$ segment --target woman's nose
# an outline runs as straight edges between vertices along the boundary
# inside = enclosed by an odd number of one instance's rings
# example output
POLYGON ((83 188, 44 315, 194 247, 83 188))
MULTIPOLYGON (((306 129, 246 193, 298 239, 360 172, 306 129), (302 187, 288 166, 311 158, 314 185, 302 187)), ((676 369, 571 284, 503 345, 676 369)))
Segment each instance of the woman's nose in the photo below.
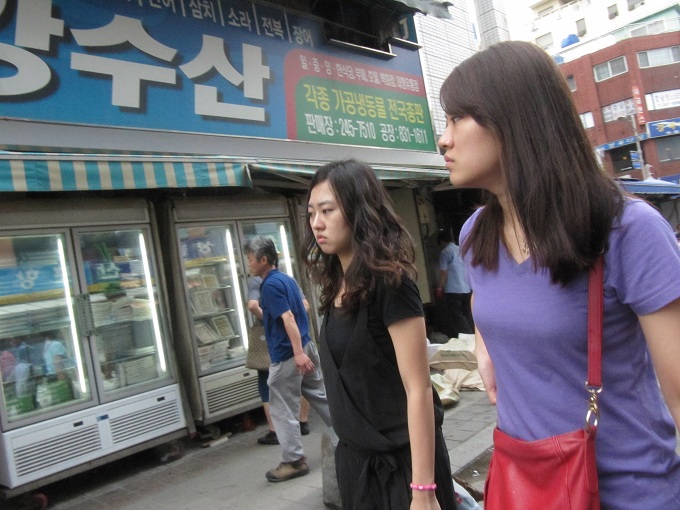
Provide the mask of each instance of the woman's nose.
POLYGON ((439 138, 437 142, 437 144, 440 149, 444 149, 449 147, 450 145, 450 137, 448 137, 446 133, 443 133, 439 138))
POLYGON ((319 215, 315 214, 314 214, 310 216, 310 222, 312 230, 319 230, 321 227, 321 223, 319 215))

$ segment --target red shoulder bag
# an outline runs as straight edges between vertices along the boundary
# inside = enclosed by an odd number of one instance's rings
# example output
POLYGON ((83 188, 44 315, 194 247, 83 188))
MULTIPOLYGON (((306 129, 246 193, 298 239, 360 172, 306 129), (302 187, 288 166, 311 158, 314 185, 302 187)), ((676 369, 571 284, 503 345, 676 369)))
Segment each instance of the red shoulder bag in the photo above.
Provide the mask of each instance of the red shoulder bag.
POLYGON ((588 374, 585 386, 590 396, 584 428, 563 434, 535 441, 524 441, 513 438, 496 428, 494 432, 494 449, 485 485, 484 506, 486 510, 600 510, 600 505, 595 450, 595 439, 599 416, 598 396, 602 389, 601 376, 603 299, 603 258, 599 257, 589 274, 588 329, 588 374))

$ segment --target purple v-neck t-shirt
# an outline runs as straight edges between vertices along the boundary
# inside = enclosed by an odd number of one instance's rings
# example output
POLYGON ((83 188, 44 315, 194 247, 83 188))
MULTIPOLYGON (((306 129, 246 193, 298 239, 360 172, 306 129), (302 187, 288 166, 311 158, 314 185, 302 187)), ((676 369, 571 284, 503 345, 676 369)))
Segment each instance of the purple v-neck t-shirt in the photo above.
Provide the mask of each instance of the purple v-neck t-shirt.
MULTIPOLYGON (((616 221, 609 237, 609 247, 605 256, 603 360, 603 391, 600 397, 601 413, 597 436, 597 457, 603 510, 680 508, 680 458, 675 452, 676 443, 675 426, 660 393, 649 352, 636 316, 657 311, 680 297, 680 250, 670 226, 658 212, 645 202, 627 198, 622 216, 616 221)), ((547 271, 533 268, 531 258, 518 265, 500 242, 498 271, 487 271, 480 266, 472 268, 470 251, 464 257, 474 297, 474 319, 494 364, 496 374, 498 425, 501 430, 520 439, 533 440, 567 432, 584 426, 588 395, 584 389, 587 367, 587 307, 588 277, 585 272, 566 286, 552 285, 547 271)), ((467 237, 478 215, 478 210, 466 223, 461 232, 461 246, 467 237)))

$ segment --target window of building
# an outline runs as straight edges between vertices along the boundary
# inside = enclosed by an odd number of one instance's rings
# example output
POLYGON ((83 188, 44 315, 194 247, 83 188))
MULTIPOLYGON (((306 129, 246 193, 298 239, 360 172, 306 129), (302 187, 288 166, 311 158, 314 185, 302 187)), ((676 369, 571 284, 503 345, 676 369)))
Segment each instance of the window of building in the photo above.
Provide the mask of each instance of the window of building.
POLYGON ((680 30, 680 17, 667 20, 657 20, 653 22, 646 23, 634 28, 630 32, 630 36, 635 37, 658 34, 664 32, 680 30))
POLYGON ((600 82, 610 78, 627 72, 627 65, 625 57, 621 56, 604 63, 597 65, 593 68, 594 70, 595 81, 600 82))
POLYGON ((643 26, 632 29, 631 28, 630 35, 632 37, 639 37, 648 35, 648 29, 647 25, 643 25, 643 26))
POLYGON ((672 89, 670 90, 653 92, 653 93, 644 95, 647 109, 651 111, 672 108, 680 108, 680 89, 672 89))
POLYGON ((608 13, 609 19, 613 19, 617 17, 618 15, 618 6, 615 4, 608 7, 608 13))
POLYGON ((576 21, 576 25, 577 35, 580 37, 586 34, 587 32, 585 19, 581 19, 576 21))
POLYGON ((580 116, 583 125, 586 129, 594 127, 594 120, 592 112, 581 113, 580 116))
POLYGON ((640 68, 644 68, 662 66, 680 62, 680 46, 674 46, 670 47, 659 48, 640 52, 637 53, 638 63, 640 68))
POLYGON ((660 162, 680 161, 680 136, 670 136, 666 137, 657 138, 656 141, 657 154, 660 162))
POLYGON ((628 10, 631 11, 635 9, 644 5, 645 4, 645 0, 628 0, 628 10))
POLYGON ((626 117, 635 112, 635 107, 634 100, 631 98, 626 100, 617 102, 603 107, 602 110, 604 122, 610 122, 618 120, 621 117, 626 117))
POLYGON ((538 14, 539 17, 543 17, 548 15, 549 14, 554 11, 554 5, 553 7, 552 5, 548 7, 539 11, 538 14))
POLYGON ((570 90, 573 92, 577 90, 575 79, 573 75, 570 75, 566 77, 566 80, 568 84, 570 90))
POLYGON ((551 48, 553 44, 553 38, 552 33, 548 33, 541 36, 536 39, 536 44, 540 47, 545 50, 547 50, 551 48))

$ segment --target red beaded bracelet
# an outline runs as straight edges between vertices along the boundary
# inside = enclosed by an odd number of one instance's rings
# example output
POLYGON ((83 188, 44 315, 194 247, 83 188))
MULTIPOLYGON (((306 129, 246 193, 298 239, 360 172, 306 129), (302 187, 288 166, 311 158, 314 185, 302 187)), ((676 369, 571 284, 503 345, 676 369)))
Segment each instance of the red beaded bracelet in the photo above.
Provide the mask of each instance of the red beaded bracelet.
POLYGON ((427 491, 431 491, 436 490, 437 486, 435 482, 429 485, 422 485, 411 483, 410 482, 410 487, 412 490, 427 491))

